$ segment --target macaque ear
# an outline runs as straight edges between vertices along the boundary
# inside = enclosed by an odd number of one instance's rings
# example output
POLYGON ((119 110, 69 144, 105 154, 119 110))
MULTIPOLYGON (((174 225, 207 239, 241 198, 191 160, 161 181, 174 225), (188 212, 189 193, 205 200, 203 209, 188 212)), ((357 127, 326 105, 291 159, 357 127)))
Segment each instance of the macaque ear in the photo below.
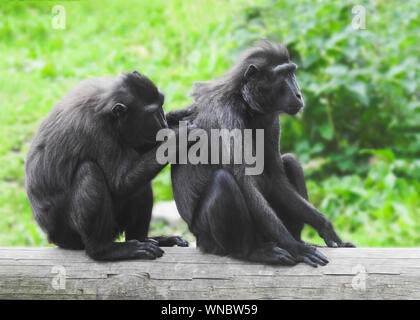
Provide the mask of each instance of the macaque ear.
POLYGON ((247 68, 244 74, 245 79, 249 79, 255 75, 258 71, 258 69, 254 64, 250 64, 247 68))
POLYGON ((114 116, 119 117, 126 112, 127 108, 127 106, 121 103, 116 103, 112 108, 112 112, 114 116))

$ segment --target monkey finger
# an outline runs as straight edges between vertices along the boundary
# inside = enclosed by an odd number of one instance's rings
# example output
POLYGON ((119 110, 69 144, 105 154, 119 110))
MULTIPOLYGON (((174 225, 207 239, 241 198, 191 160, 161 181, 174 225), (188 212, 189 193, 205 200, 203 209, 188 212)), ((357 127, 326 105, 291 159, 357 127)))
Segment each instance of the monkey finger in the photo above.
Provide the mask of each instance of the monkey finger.
POLYGON ((285 253, 281 253, 275 256, 275 262, 272 263, 276 264, 281 265, 293 266, 297 264, 297 262, 294 258, 289 255, 283 254, 285 253))
POLYGON ((181 237, 179 236, 174 236, 174 241, 177 246, 184 247, 188 247, 189 245, 188 241, 187 241, 181 237))
POLYGON ((334 241, 329 240, 325 240, 326 243, 328 247, 330 247, 337 248, 338 246, 336 242, 334 241))
POLYGON ((329 263, 327 262, 329 261, 325 261, 324 259, 322 259, 314 254, 312 255, 311 256, 311 260, 319 265, 324 266, 329 263))
POLYGON ((155 245, 158 246, 159 244, 160 243, 156 240, 152 238, 146 238, 144 242, 150 243, 155 245))
POLYGON ((159 247, 153 244, 148 243, 144 243, 142 249, 146 250, 151 253, 158 257, 161 257, 163 255, 164 251, 159 247))
POLYGON ((329 261, 327 257, 322 253, 317 250, 312 254, 315 256, 319 259, 327 264, 328 262, 329 264, 329 261))
POLYGON ((281 255, 282 258, 289 261, 294 263, 295 265, 297 262, 297 261, 288 251, 278 247, 274 247, 273 249, 277 254, 281 255))
POLYGON ((356 247, 353 243, 349 242, 346 242, 342 243, 341 247, 354 247, 355 248, 356 247))
POLYGON ((307 256, 303 256, 301 259, 301 262, 303 262, 315 268, 317 268, 318 265, 309 258, 307 256))
POLYGON ((156 257, 162 257, 164 252, 157 251, 156 249, 148 248, 145 249, 145 250, 152 254, 156 257))
POLYGON ((287 257, 281 257, 283 258, 279 258, 279 264, 284 265, 286 265, 293 266, 297 264, 297 261, 293 259, 291 259, 287 257))
POLYGON ((154 238, 158 241, 158 245, 161 247, 171 247, 175 245, 182 247, 186 247, 190 244, 180 236, 160 236, 156 238, 154 238))
POLYGON ((163 256, 164 252, 165 254, 164 249, 163 251, 160 247, 154 246, 148 249, 152 251, 159 257, 163 256))

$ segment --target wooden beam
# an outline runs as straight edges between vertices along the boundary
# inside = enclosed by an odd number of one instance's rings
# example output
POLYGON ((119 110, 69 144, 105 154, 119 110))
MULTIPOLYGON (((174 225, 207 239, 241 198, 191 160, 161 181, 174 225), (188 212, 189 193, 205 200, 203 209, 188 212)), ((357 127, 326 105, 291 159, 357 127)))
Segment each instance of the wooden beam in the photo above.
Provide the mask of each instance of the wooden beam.
POLYGON ((319 249, 331 260, 327 266, 315 268, 302 264, 292 267, 283 267, 244 262, 226 257, 203 254, 195 248, 164 248, 166 252, 163 257, 153 261, 138 260, 119 262, 98 263, 88 258, 83 251, 73 251, 54 248, 0 247, 0 299, 16 298, 21 299, 420 299, 420 248, 343 248, 335 249, 325 248, 319 249))

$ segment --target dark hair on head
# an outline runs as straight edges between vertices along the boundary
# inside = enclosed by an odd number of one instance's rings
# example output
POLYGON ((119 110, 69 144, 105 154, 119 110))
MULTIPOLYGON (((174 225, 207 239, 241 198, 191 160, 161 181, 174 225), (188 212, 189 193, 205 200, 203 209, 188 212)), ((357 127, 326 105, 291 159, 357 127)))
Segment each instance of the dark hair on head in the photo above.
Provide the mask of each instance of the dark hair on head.
POLYGON ((158 89, 150 79, 136 71, 132 71, 134 72, 128 72, 124 73, 121 75, 124 82, 130 89, 133 92, 141 92, 143 96, 144 95, 156 96, 158 93, 158 89))
POLYGON ((284 63, 289 61, 289 54, 287 48, 281 43, 273 43, 267 40, 259 40, 254 45, 254 46, 243 51, 235 65, 223 75, 217 79, 203 82, 195 82, 190 94, 196 102, 205 96, 210 95, 216 96, 220 93, 226 94, 231 93, 233 94, 239 90, 243 82, 244 73, 250 64, 254 64, 257 68, 262 69, 284 63))

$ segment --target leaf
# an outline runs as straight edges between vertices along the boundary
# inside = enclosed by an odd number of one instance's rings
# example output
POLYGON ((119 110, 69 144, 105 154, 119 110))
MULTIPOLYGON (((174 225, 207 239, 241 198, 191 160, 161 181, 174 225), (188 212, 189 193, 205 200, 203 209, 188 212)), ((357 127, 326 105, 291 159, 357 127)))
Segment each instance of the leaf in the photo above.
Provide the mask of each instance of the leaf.
POLYGON ((367 94, 367 91, 366 84, 361 82, 358 82, 354 83, 349 85, 351 86, 348 86, 348 90, 352 92, 364 106, 368 106, 369 104, 369 98, 367 94))
POLYGON ((319 127, 319 131, 322 137, 327 140, 330 141, 331 141, 334 135, 334 131, 333 130, 329 124, 324 124, 319 127))
POLYGON ((348 74, 349 70, 346 65, 332 65, 334 66, 330 66, 325 69, 325 73, 326 73, 333 76, 342 76, 348 74))
POLYGON ((393 163, 395 159, 395 155, 392 150, 386 149, 363 149, 359 151, 359 154, 371 154, 377 157, 390 163, 393 163))

